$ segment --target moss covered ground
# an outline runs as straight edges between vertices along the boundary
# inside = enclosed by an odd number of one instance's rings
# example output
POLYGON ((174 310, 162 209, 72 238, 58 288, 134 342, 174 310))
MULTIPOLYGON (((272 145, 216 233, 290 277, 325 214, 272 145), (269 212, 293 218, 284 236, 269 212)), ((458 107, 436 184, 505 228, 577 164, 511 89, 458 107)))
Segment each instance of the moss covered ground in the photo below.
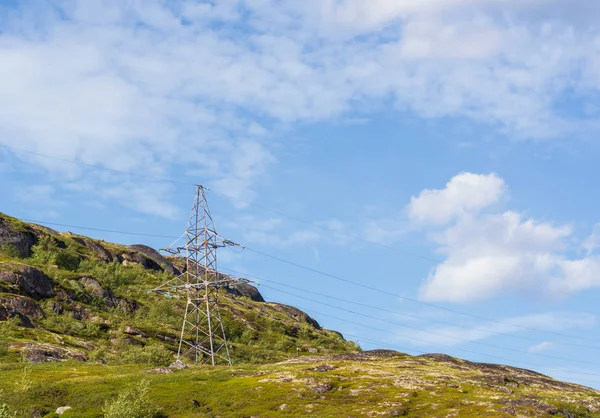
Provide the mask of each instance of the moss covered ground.
POLYGON ((428 417, 496 417, 527 416, 600 417, 600 394, 593 390, 552 380, 536 373, 506 367, 481 365, 456 360, 450 361, 385 352, 367 352, 360 354, 305 356, 273 364, 207 367, 200 366, 165 374, 137 365, 95 365, 76 363, 29 365, 14 363, 0 366, 0 403, 4 402, 21 416, 52 416, 57 407, 68 405, 72 407, 63 417, 100 417, 105 404, 116 397, 125 388, 133 387, 143 380, 150 382, 150 401, 168 417, 289 417, 310 416, 333 417, 386 416, 428 417))

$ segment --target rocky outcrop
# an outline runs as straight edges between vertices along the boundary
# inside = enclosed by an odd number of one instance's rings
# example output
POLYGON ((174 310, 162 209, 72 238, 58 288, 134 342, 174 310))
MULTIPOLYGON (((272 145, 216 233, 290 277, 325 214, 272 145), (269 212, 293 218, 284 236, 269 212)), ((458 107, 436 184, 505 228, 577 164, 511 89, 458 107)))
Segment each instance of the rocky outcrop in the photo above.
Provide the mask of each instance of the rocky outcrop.
POLYGON ((227 292, 233 295, 238 296, 242 296, 247 297, 254 301, 259 302, 265 302, 262 296, 256 287, 250 285, 245 283, 238 283, 227 288, 227 292))
POLYGON ((34 231, 31 227, 25 225, 22 227, 16 227, 6 218, 0 213, 0 246, 9 245, 15 248, 19 252, 20 257, 25 258, 31 256, 31 248, 37 241, 37 237, 34 231))
POLYGON ((164 269, 158 263, 139 252, 126 252, 128 253, 123 253, 119 256, 123 259, 123 264, 134 263, 139 264, 146 269, 157 271, 161 271, 164 269))
POLYGON ((95 297, 100 298, 104 300, 107 306, 113 308, 119 306, 119 299, 115 297, 111 289, 105 289, 101 286, 99 282, 94 279, 90 277, 83 277, 79 279, 79 282, 89 294, 95 297))
POLYGON ((271 302, 269 304, 277 307, 298 321, 307 323, 312 326, 318 330, 322 329, 318 322, 307 314, 299 309, 286 305, 271 302))
POLYGON ((27 297, 7 295, 0 297, 0 321, 4 321, 13 318, 19 318, 19 325, 28 328, 34 328, 34 325, 30 318, 36 319, 43 318, 44 314, 42 309, 31 299, 27 297))
POLYGON ((134 326, 126 326, 123 332, 126 334, 130 335, 139 336, 145 338, 147 337, 147 334, 145 332, 134 326))
POLYGON ((20 351, 24 353, 27 359, 33 363, 56 362, 68 360, 87 361, 87 355, 78 351, 55 346, 48 344, 42 344, 28 343, 21 347, 20 346, 20 351))
POLYGON ((121 261, 118 255, 108 250, 100 244, 91 240, 85 238, 79 237, 73 237, 72 239, 78 243, 88 248, 92 251, 97 255, 99 259, 105 262, 119 262, 121 261))
POLYGON ((158 265, 165 271, 176 276, 182 273, 166 258, 153 248, 139 244, 135 245, 131 245, 130 248, 134 249, 148 258, 158 265))
POLYGON ((20 293, 36 299, 51 298, 54 294, 52 280, 40 270, 34 267, 22 265, 18 265, 7 263, 0 263, 0 281, 10 283, 18 286, 20 293))

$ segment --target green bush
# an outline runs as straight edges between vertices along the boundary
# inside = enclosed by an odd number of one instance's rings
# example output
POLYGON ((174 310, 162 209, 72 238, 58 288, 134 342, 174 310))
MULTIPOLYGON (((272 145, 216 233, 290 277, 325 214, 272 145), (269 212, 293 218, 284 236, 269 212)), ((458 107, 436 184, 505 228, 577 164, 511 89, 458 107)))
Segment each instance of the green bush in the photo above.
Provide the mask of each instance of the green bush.
POLYGON ((160 299, 156 301, 153 301, 147 309, 140 310, 135 316, 140 320, 147 320, 160 322, 176 326, 180 326, 181 324, 182 312, 175 308, 172 300, 160 299))
POLYGON ((53 259, 55 264, 60 268, 65 269, 71 271, 75 271, 78 269, 80 262, 80 258, 75 254, 71 252, 66 250, 62 250, 55 254, 53 259))
POLYGON ((63 334, 92 338, 99 337, 103 334, 103 329, 99 324, 87 321, 74 319, 69 314, 52 314, 47 315, 44 319, 41 320, 41 325, 48 330, 63 334))
POLYGON ((0 357, 3 357, 9 354, 8 346, 11 338, 13 335, 19 324, 19 318, 13 317, 1 322, 0 323, 0 357))
POLYGON ((80 258, 75 252, 59 248, 55 239, 48 235, 43 235, 38 242, 32 248, 32 254, 29 261, 39 266, 44 266, 50 264, 56 264, 59 268, 72 271, 76 271, 80 263, 80 258))
POLYGON ((111 401, 107 401, 102 411, 105 418, 161 418, 166 416, 160 409, 152 405, 149 397, 150 385, 149 380, 142 380, 137 387, 128 389, 121 392, 115 400, 111 401))
POLYGON ((89 274, 101 283, 104 287, 108 287, 114 289, 124 286, 131 285, 137 282, 146 275, 146 271, 141 266, 137 265, 125 266, 117 262, 109 263, 100 263, 88 260, 84 260, 79 265, 78 270, 83 273, 89 274))
POLYGON ((123 362, 131 364, 140 364, 158 366, 167 366, 173 361, 173 353, 162 345, 158 344, 143 347, 133 346, 128 348, 124 353, 122 357, 123 362))
POLYGON ((8 243, 3 245, 0 248, 0 253, 13 258, 20 258, 20 254, 18 250, 14 245, 8 243))
POLYGON ((43 235, 39 240, 32 248, 32 254, 30 258, 31 262, 35 264, 43 266, 48 264, 53 258, 58 249, 56 242, 53 238, 47 235, 43 235))

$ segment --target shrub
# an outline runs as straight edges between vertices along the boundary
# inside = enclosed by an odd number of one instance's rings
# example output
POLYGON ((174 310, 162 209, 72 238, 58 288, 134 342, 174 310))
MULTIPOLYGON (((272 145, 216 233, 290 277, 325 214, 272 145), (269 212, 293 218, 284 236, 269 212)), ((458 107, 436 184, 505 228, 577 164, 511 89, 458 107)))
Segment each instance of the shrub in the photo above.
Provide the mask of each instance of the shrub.
POLYGON ((8 346, 10 339, 13 335, 19 324, 19 318, 13 317, 1 322, 0 323, 0 358, 9 354, 8 346))
POLYGON ((32 254, 30 258, 33 264, 42 265, 42 266, 47 264, 53 259, 54 255, 58 250, 55 240, 51 237, 47 235, 43 235, 39 240, 38 243, 32 246, 32 254))
POLYGON ((137 265, 131 266, 125 266, 117 262, 109 263, 99 263, 92 261, 85 260, 79 264, 78 271, 89 274, 99 281, 103 286, 115 289, 124 286, 133 284, 140 280, 146 273, 142 267, 137 265))
POLYGON ((54 255, 54 263, 60 268, 72 271, 76 271, 79 267, 80 261, 79 257, 75 254, 71 252, 66 250, 62 250, 54 255))
POLYGON ((123 360, 125 363, 136 364, 141 364, 157 366, 168 366, 172 361, 172 352, 160 344, 148 345, 150 346, 141 347, 133 346, 128 348, 123 355, 123 360))
POLYGON ((166 416, 161 410, 153 405, 149 398, 150 384, 148 380, 142 380, 137 387, 122 391, 114 401, 107 401, 103 409, 104 418, 161 418, 166 416))
POLYGON ((0 253, 1 253, 9 257, 16 258, 20 258, 20 254, 18 250, 14 245, 8 243, 3 245, 0 248, 0 253))

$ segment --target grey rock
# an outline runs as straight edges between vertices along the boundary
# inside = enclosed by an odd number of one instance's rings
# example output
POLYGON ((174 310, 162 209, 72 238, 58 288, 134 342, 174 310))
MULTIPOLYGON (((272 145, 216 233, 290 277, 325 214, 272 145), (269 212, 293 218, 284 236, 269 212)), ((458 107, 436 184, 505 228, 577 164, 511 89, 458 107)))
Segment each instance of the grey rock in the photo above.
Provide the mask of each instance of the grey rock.
POLYGON ((125 261, 131 263, 135 263, 139 264, 146 269, 157 271, 162 271, 163 269, 160 264, 148 257, 139 252, 130 252, 121 254, 121 258, 125 261))
POLYGON ((316 394, 320 394, 328 392, 332 390, 333 388, 333 386, 329 384, 319 384, 317 385, 312 387, 311 390, 316 394))
POLYGON ((159 266, 160 266, 162 270, 174 275, 179 275, 181 272, 166 258, 153 248, 139 244, 129 246, 129 247, 141 253, 146 257, 151 260, 159 266))
POLYGON ((54 313, 58 314, 62 314, 64 312, 64 308, 57 302, 55 300, 52 304, 51 308, 54 313))
POLYGON ((157 333, 156 336, 156 338, 161 340, 163 341, 175 343, 178 341, 177 338, 177 337, 164 334, 157 333))
POLYGON ((73 240, 86 247, 93 251, 102 261, 107 262, 119 262, 121 261, 117 255, 112 252, 108 250, 100 244, 89 239, 81 237, 73 237, 73 240))
POLYGON ((24 258, 31 256, 31 248, 37 241, 37 236, 32 228, 28 226, 24 226, 23 228, 15 228, 0 212, 0 247, 7 244, 15 247, 21 257, 24 258))
POLYGON ((171 369, 177 370, 188 369, 189 366, 185 363, 184 363, 179 360, 177 360, 168 367, 171 369))
POLYGON ((148 337, 147 336, 147 334, 145 332, 134 326, 126 326, 124 332, 124 333, 129 335, 140 336, 144 338, 148 337))
POLYGON ((55 413, 59 415, 61 415, 65 412, 70 409, 73 409, 69 406, 65 406, 57 408, 55 413))
POLYGON ((40 344, 28 343, 24 349, 26 358, 33 363, 56 362, 72 359, 83 362, 87 360, 87 356, 83 353, 73 350, 69 350, 48 344, 40 344))
POLYGON ((53 288, 53 281, 40 270, 34 267, 22 265, 14 265, 6 263, 0 263, 0 280, 9 283, 17 285, 21 293, 36 299, 50 298, 54 295, 53 288))
POLYGON ((251 285, 244 283, 239 283, 230 286, 226 288, 228 293, 232 294, 236 296, 242 296, 247 297, 254 301, 259 302, 265 302, 265 301, 260 293, 257 288, 251 285))
POLYGON ((271 305, 276 306, 294 318, 298 321, 307 323, 312 326, 318 330, 321 330, 322 328, 317 321, 304 312, 297 308, 282 304, 274 303, 270 303, 271 305))
POLYGON ((103 299, 108 307, 114 308, 119 306, 119 299, 115 297, 111 289, 102 287, 99 282, 94 279, 90 277, 83 277, 79 279, 79 282, 89 294, 95 297, 103 299))

